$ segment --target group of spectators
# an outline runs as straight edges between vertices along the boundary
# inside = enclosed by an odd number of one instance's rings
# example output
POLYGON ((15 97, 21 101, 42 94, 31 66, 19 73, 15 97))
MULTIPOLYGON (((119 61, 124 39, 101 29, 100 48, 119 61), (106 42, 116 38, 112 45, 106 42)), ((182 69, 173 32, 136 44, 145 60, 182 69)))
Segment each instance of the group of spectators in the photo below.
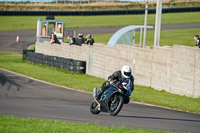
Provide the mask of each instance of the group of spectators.
POLYGON ((88 34, 85 39, 83 36, 83 34, 78 34, 78 36, 76 38, 71 36, 68 36, 67 39, 69 40, 69 44, 72 45, 76 45, 81 46, 83 44, 93 45, 94 41, 94 40, 91 35, 92 34, 88 34))
POLYGON ((195 48, 200 48, 200 40, 199 35, 195 35, 194 38, 195 42, 196 40, 195 48))
MULTIPOLYGON (((88 34, 85 39, 83 36, 83 34, 78 34, 78 36, 77 37, 69 36, 67 38, 69 42, 67 42, 71 45, 75 45, 82 46, 82 44, 84 44, 93 45, 94 41, 94 40, 91 35, 92 34, 88 34)), ((57 37, 53 32, 50 37, 50 43, 52 44, 54 43, 61 44, 57 38, 57 37)), ((200 40, 199 35, 194 35, 194 39, 196 42, 195 46, 193 47, 197 48, 200 48, 200 40)), ((46 24, 45 24, 42 30, 42 35, 45 36, 46 36, 46 24)))
MULTIPOLYGON (((67 42, 71 45, 76 45, 81 46, 83 44, 93 45, 94 41, 94 39, 93 39, 91 34, 89 34, 85 37, 87 38, 84 38, 83 34, 78 34, 78 35, 77 37, 69 36, 67 38, 69 42, 67 42)), ((54 43, 61 44, 61 43, 58 39, 56 35, 57 34, 52 33, 50 36, 50 43, 52 44, 54 43)), ((46 29, 47 25, 45 23, 42 30, 42 36, 46 36, 46 32, 47 28, 46 29)))
MULTIPOLYGON (((68 36, 67 38, 69 42, 67 42, 71 45, 75 45, 82 46, 82 44, 84 44, 93 45, 94 41, 94 40, 91 35, 92 34, 88 34, 85 39, 83 36, 83 34, 78 34, 78 36, 76 37, 68 36)), ((54 43, 61 44, 54 33, 52 33, 52 35, 50 37, 50 43, 53 44, 54 43)))

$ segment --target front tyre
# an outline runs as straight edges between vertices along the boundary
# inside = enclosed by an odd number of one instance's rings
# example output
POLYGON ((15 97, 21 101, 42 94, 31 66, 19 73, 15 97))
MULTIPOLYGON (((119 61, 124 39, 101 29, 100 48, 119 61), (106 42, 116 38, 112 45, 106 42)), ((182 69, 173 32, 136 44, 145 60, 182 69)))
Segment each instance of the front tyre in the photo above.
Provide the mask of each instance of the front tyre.
POLYGON ((111 116, 115 116, 119 113, 123 106, 124 101, 124 97, 121 95, 115 95, 113 99, 112 98, 110 104, 111 102, 110 106, 109 110, 110 108, 110 114, 111 116))
POLYGON ((93 114, 99 114, 100 112, 98 109, 98 103, 95 101, 93 101, 90 107, 90 112, 93 114))

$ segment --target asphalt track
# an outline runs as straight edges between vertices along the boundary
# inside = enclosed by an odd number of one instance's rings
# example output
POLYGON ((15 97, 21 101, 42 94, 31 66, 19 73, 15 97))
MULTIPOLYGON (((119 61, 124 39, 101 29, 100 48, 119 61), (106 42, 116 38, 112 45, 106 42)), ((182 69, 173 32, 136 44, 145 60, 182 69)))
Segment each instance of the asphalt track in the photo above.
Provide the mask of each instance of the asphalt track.
POLYGON ((41 81, 30 78, 11 72, 0 69, 0 114, 12 115, 16 116, 43 119, 57 120, 75 122, 82 123, 95 123, 100 125, 111 126, 122 126, 130 128, 154 129, 167 131, 186 132, 199 133, 200 129, 200 114, 189 113, 161 108, 152 106, 144 105, 132 102, 124 106, 121 111, 116 117, 110 116, 106 113, 101 113, 98 115, 94 115, 90 113, 89 109, 92 99, 92 94, 90 93, 77 91, 63 87, 58 86, 41 81))
MULTIPOLYGON (((36 30, 25 30, 21 31, 1 31, 0 34, 0 51, 4 51, 21 52, 23 49, 27 49, 28 47, 36 42, 36 37, 35 39, 36 34, 36 30), (16 43, 16 36, 18 35, 20 39, 19 43, 16 43)), ((70 31, 76 31, 76 33, 83 33, 84 35, 91 34, 101 34, 114 33, 121 28, 123 27, 119 26, 117 27, 98 27, 80 28, 73 28, 65 29, 65 34, 68 33, 70 33, 70 31)), ((181 29, 196 28, 200 28, 200 23, 187 23, 185 24, 164 24, 161 26, 161 30, 174 30, 181 29)), ((151 30, 155 30, 153 29, 148 29, 151 30)), ((191 39, 193 39, 192 37, 191 39)))

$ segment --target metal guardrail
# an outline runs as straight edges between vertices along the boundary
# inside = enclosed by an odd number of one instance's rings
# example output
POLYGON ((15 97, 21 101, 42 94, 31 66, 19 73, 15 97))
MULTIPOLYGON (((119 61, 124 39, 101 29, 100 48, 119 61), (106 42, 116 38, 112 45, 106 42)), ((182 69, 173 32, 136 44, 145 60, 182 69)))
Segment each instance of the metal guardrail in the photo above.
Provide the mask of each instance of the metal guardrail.
MULTIPOLYGON (((100 11, 0 11, 0 16, 45 16, 49 15, 60 16, 69 16, 67 15, 74 16, 80 16, 97 15, 117 15, 134 14, 144 14, 145 12, 145 10, 143 9, 137 9, 135 10, 118 10, 100 11)), ((200 11, 200 7, 185 7, 183 8, 164 8, 162 9, 162 13, 169 13, 186 12, 195 12, 200 11)), ((154 14, 156 13, 156 9, 149 9, 148 12, 150 14, 154 14)))

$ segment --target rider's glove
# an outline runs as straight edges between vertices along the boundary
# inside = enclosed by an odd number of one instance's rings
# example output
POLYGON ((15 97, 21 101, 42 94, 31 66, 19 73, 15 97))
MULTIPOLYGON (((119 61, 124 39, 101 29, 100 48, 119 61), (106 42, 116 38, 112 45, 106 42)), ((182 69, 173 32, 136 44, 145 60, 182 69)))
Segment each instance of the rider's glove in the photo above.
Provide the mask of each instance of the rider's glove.
POLYGON ((109 79, 107 80, 111 83, 109 84, 113 84, 113 80, 112 79, 109 79))

